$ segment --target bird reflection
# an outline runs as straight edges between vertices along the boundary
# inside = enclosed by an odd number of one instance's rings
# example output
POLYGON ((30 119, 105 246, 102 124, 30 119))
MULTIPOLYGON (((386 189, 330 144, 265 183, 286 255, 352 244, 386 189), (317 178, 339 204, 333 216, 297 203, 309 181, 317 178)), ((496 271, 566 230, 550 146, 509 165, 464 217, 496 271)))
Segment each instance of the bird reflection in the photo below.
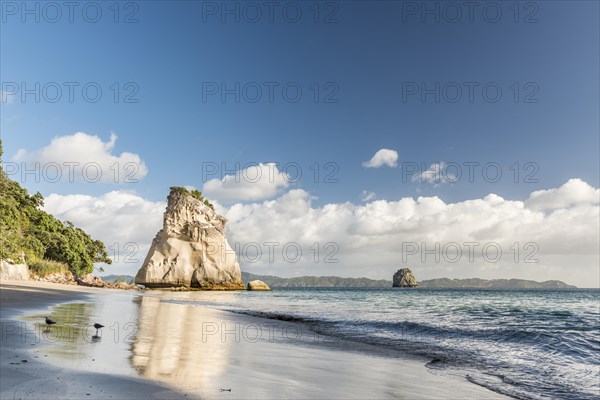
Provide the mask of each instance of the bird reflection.
POLYGON ((93 325, 96 330, 96 335, 94 336, 99 336, 98 333, 100 329, 104 327, 105 326, 99 323, 94 323, 94 325, 93 325))
POLYGON ((99 330, 105 326, 99 323, 94 323, 93 327, 96 329, 96 334, 91 337, 93 343, 94 342, 99 342, 101 341, 101 337, 99 334, 99 330))

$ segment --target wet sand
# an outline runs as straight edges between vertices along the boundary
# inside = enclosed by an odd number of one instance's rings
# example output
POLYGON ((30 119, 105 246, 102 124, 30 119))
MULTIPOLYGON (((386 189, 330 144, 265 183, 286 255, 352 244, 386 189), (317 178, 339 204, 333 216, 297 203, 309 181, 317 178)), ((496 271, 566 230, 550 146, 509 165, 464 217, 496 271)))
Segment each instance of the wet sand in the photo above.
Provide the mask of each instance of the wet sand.
MULTIPOLYGON (((140 398, 213 398, 239 399, 304 398, 481 399, 493 399, 505 397, 468 382, 463 378, 444 375, 425 367, 427 360, 400 357, 396 354, 379 354, 374 349, 316 334, 301 324, 257 318, 187 304, 177 301, 171 292, 131 292, 32 282, 4 282, 0 285, 2 330, 0 399, 37 398, 135 399, 140 398), (58 323, 48 330, 43 323, 46 314, 58 323), (94 321, 106 325, 95 339, 94 321)), ((214 295, 228 296, 227 292, 214 295)))
POLYGON ((67 359, 57 363, 53 358, 52 348, 61 348, 62 342, 55 343, 46 340, 44 328, 38 329, 36 325, 23 319, 27 315, 46 316, 52 307, 64 303, 84 302, 93 301, 95 296, 105 296, 106 290, 28 281, 3 281, 0 285, 0 321, 1 327, 0 356, 0 399, 144 399, 180 399, 188 397, 172 388, 150 381, 123 375, 97 372, 92 364, 87 368, 71 368, 67 359))

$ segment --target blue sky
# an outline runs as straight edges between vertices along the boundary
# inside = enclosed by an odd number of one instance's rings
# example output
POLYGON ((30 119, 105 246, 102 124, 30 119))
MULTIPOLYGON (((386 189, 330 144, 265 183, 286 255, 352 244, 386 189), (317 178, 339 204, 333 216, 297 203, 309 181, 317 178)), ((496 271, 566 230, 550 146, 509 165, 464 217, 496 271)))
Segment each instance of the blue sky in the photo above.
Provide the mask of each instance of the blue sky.
MULTIPOLYGON (((590 1, 547 1, 519 3, 517 15, 513 2, 477 2, 469 23, 467 7, 460 5, 461 20, 453 23, 454 11, 443 2, 426 2, 439 15, 423 13, 423 2, 359 1, 319 2, 317 18, 313 2, 276 2, 272 23, 263 4, 258 22, 249 22, 255 11, 242 2, 227 2, 228 7, 240 9, 240 22, 220 8, 226 3, 193 1, 141 1, 119 3, 118 24, 111 3, 93 3, 86 17, 81 13, 87 2, 78 3, 70 23, 65 9, 54 24, 55 10, 40 8, 40 21, 23 11, 21 2, 3 2, 0 47, 2 94, 0 128, 7 162, 22 148, 30 155, 49 145, 53 138, 83 132, 109 142, 113 131, 117 137, 111 154, 135 153, 148 170, 139 183, 21 182, 31 190, 49 194, 101 196, 109 191, 131 191, 151 202, 163 201, 171 185, 203 187, 202 162, 214 162, 234 170, 236 164, 277 162, 302 168, 302 179, 277 191, 278 195, 297 188, 311 194, 313 207, 349 202, 360 205, 362 191, 375 193, 372 198, 391 201, 406 197, 439 196, 446 204, 481 198, 492 192, 509 200, 525 200, 534 191, 559 187, 575 177, 597 189, 599 185, 599 47, 599 3, 590 1), (461 165, 466 175, 465 162, 480 162, 470 183, 464 175, 454 183, 431 184, 402 177, 407 163, 428 166, 441 162, 461 165), (362 165, 380 149, 392 149, 399 155, 395 167, 366 168, 362 165), (102 97, 96 104, 85 100, 81 88, 91 82, 102 88, 102 97), (496 162, 503 174, 496 183, 483 179, 481 166, 496 162), (22 84, 32 89, 40 82, 40 103, 32 95, 21 97, 22 84), (231 90, 240 84, 240 102, 233 93, 221 98, 221 83, 231 90), (47 100, 53 96, 52 81, 64 89, 56 104, 47 100), (422 87, 433 89, 439 84, 439 103, 431 92, 422 99, 422 87), (69 101, 64 82, 75 82, 74 101, 69 101), (88 21, 98 7, 103 12, 97 23, 88 21), (290 100, 298 86, 303 92, 297 103, 290 100), (268 98, 267 85, 275 87, 273 101, 268 98), (134 103, 125 102, 126 95, 135 90, 134 103), (256 86, 263 90, 261 97, 253 103, 256 86), (298 22, 290 22, 298 9, 303 13, 298 22), (329 172, 338 183, 322 182, 329 172), (287 85, 292 94, 287 99, 281 89, 287 85), (530 171, 537 182, 523 182, 530 171), (114 102, 115 82, 119 88, 119 100, 114 102), (321 173, 315 183, 315 161, 321 173), (515 161, 520 173, 515 184, 515 161), (473 87, 473 100, 469 99, 468 87, 473 87), (503 92, 495 102, 497 87, 503 92)), ((252 199, 239 198, 242 205, 252 199)))

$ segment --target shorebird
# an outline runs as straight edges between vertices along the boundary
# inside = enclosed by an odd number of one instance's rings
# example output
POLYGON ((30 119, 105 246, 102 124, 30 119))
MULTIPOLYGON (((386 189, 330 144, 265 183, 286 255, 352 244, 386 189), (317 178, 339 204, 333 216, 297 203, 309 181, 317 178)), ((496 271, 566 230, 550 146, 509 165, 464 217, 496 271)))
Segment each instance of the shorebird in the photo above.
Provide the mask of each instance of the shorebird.
POLYGON ((94 336, 98 336, 98 330, 99 330, 104 327, 104 326, 99 323, 94 323, 94 325, 93 325, 96 330, 96 335, 94 336))
POLYGON ((49 331, 51 325, 55 324, 57 323, 46 316, 45 319, 46 327, 44 331, 46 332, 49 331))

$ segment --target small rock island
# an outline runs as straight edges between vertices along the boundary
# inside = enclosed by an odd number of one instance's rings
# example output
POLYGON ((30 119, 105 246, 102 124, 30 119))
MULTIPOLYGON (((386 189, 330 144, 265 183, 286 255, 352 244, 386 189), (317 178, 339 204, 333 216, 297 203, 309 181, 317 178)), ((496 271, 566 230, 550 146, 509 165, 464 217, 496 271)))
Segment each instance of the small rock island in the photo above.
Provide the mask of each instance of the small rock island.
POLYGON ((247 290, 252 291, 269 291, 271 290, 269 286, 264 282, 260 280, 253 280, 249 282, 248 281, 247 290))
POLYGON ((413 288, 419 286, 412 272, 409 268, 402 268, 395 273, 393 277, 392 287, 409 288, 413 288))
POLYGON ((242 290, 246 288, 243 282, 240 267, 235 253, 229 245, 225 237, 225 229, 226 219, 215 212, 211 203, 197 190, 190 191, 183 187, 171 187, 167 206, 164 216, 163 227, 157 234, 153 241, 143 264, 135 278, 135 283, 151 288, 176 288, 192 290, 242 290))

